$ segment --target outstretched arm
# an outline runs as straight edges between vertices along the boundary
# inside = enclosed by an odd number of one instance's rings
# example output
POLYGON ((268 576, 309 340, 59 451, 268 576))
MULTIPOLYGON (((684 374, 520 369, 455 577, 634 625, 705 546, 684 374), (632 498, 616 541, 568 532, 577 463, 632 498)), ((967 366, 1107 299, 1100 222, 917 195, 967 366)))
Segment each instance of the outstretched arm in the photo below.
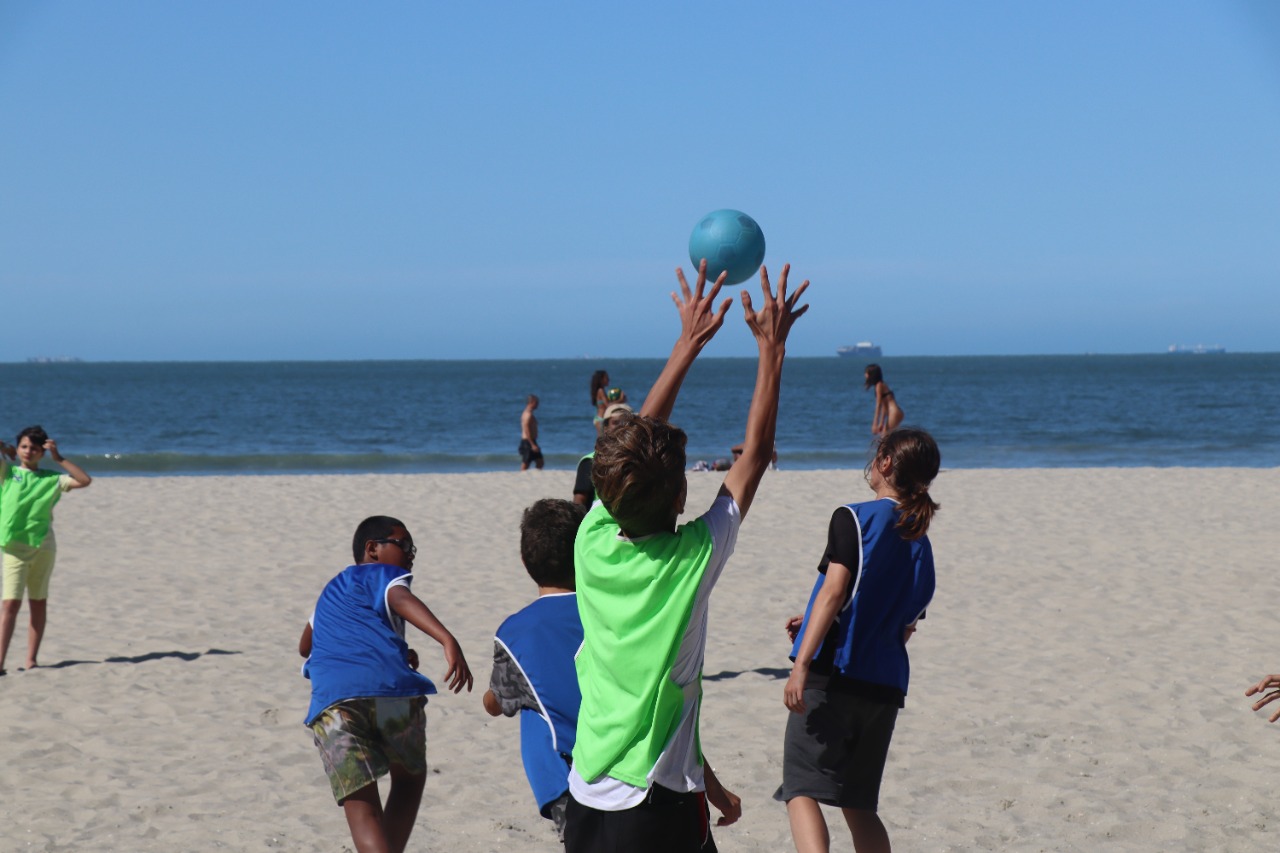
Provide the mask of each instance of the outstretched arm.
POLYGON ((796 303, 810 283, 806 279, 790 297, 786 292, 790 265, 784 265, 775 295, 770 285, 767 269, 762 266, 760 272, 763 303, 758 311, 754 309, 749 292, 744 288, 742 298, 746 322, 756 339, 759 350, 757 379, 748 415, 745 438, 741 457, 732 465, 720 492, 731 495, 745 518, 764 473, 767 469, 773 453, 782 367, 785 357, 785 344, 793 323, 808 310, 808 304, 796 309, 796 303))
POLYGON ((426 605, 405 586, 394 586, 387 595, 388 604, 395 613, 442 645, 448 669, 445 678, 448 688, 456 694, 465 686, 468 692, 472 690, 473 678, 457 640, 434 615, 426 605))
POLYGON ((706 279, 706 259, 700 263, 695 289, 691 292, 681 268, 676 271, 681 294, 672 293, 672 298, 679 312, 681 320, 681 332, 662 371, 647 395, 640 415, 668 421, 683 382, 696 357, 722 326, 732 300, 725 298, 718 311, 713 310, 715 301, 723 284, 725 273, 717 279, 708 295, 703 296, 706 279))

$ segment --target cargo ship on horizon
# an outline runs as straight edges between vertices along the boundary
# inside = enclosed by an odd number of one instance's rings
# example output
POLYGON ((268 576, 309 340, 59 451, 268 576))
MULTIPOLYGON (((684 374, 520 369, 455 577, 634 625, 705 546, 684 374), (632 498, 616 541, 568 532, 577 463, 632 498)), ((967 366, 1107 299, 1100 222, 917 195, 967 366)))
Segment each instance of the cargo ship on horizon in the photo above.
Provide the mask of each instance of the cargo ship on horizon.
POLYGON ((851 357, 855 356, 869 358, 878 358, 882 356, 882 351, 880 346, 868 341, 863 341, 851 346, 844 346, 837 349, 837 355, 841 357, 851 357))

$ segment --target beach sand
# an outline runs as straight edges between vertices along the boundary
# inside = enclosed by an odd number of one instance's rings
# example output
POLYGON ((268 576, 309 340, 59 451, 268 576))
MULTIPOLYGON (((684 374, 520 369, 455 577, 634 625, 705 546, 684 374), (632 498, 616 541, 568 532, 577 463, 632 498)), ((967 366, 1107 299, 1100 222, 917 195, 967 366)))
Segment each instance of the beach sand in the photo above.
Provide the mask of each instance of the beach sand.
MULTIPOLYGON (((541 496, 570 496, 571 471, 461 475, 102 478, 59 503, 58 548, 41 670, 17 673, 25 654, 25 606, 1 683, 0 846, 4 851, 349 850, 349 835, 302 720, 309 696, 295 644, 322 585, 349 562, 351 532, 365 514, 386 513, 405 519, 420 548, 414 588, 459 639, 477 678, 473 694, 435 696, 428 706, 429 782, 410 850, 555 852, 552 825, 537 816, 520 766, 517 722, 487 717, 481 706, 496 625, 535 594, 518 560, 520 510, 541 496)), ((1275 470, 1238 469, 947 470, 934 485, 943 508, 931 533, 937 562, 938 594, 911 646, 914 675, 890 754, 879 810, 898 849, 927 851, 1247 850, 1264 848, 1277 824, 1272 759, 1280 756, 1280 728, 1250 710, 1244 687, 1280 667, 1275 519, 1280 513, 1280 478, 1275 470)), ((702 729, 704 746, 721 779, 744 800, 742 821, 716 833, 725 852, 791 850, 784 807, 770 799, 780 775, 787 651, 783 621, 804 608, 833 507, 869 496, 859 472, 780 472, 768 474, 712 604, 702 729)), ((690 474, 690 508, 709 505, 721 475, 690 474)), ((442 680, 440 647, 409 629, 426 673, 442 680)), ((836 850, 851 849, 841 820, 830 813, 836 850)))

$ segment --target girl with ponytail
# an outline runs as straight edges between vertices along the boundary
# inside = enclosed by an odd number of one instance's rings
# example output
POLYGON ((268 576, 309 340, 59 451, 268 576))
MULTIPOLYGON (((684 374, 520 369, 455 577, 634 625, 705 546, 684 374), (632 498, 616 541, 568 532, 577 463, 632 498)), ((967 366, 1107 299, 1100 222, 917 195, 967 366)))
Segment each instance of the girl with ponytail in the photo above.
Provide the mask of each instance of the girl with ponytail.
POLYGON ((897 713, 904 703, 910 673, 906 644, 934 593, 934 563, 927 530, 939 506, 927 492, 940 467, 940 454, 932 436, 920 429, 900 428, 880 436, 865 475, 876 499, 837 508, 830 522, 827 544, 805 614, 787 620, 794 665, 784 690, 784 703, 791 712, 785 733, 783 781, 774 798, 786 802, 794 844, 799 853, 829 850, 829 835, 820 804, 841 808, 858 853, 889 853, 889 836, 877 814, 878 793, 897 713))

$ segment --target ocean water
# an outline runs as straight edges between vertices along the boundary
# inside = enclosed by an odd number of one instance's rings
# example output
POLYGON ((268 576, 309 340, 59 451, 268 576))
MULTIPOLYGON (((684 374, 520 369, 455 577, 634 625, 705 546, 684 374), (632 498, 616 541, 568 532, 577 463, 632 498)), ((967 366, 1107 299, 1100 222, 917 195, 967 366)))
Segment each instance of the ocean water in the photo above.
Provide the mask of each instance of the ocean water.
MULTIPOLYGON (((0 364, 1 433, 8 441, 23 426, 40 423, 92 474, 152 474, 490 471, 518 469, 519 419, 526 393, 539 394, 541 442, 549 467, 571 469, 595 441, 588 383, 593 370, 604 367, 637 408, 663 364, 661 359, 599 360, 0 364)), ((878 360, 910 424, 927 427, 938 439, 947 468, 1170 466, 1280 467, 1280 354, 1156 355, 1117 356, 889 357, 878 360)), ((862 390, 862 359, 794 358, 786 363, 777 438, 781 467, 789 469, 861 468, 869 448, 873 393, 862 390)), ((755 374, 755 359, 703 359, 694 365, 672 417, 689 434, 689 461, 725 458, 741 438, 755 374)))

